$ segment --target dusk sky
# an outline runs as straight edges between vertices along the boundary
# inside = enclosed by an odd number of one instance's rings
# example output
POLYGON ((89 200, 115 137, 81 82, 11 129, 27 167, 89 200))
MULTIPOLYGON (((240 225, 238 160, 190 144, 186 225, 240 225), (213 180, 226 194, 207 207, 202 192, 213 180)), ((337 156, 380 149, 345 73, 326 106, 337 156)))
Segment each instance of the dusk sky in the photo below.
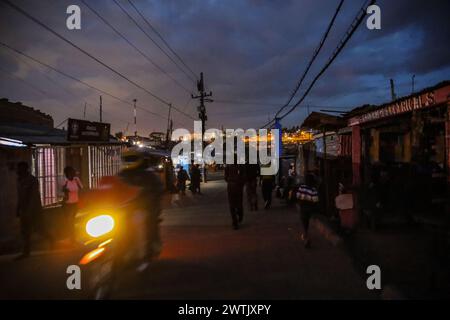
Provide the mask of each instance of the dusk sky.
MULTIPOLYGON (((207 89, 212 91, 215 102, 207 105, 208 127, 259 128, 286 101, 316 48, 339 2, 324 0, 165 0, 156 1, 132 0, 135 4, 178 54, 196 74, 204 71, 207 89)), ((414 74, 416 91, 450 78, 450 24, 449 19, 450 1, 406 1, 380 1, 382 30, 368 30, 364 22, 332 65, 320 79, 303 104, 283 121, 284 126, 300 125, 306 114, 308 104, 311 112, 323 109, 348 110, 366 103, 376 104, 390 101, 389 78, 395 79, 397 96, 411 94, 411 78, 414 74)), ((196 93, 195 84, 172 63, 136 26, 112 0, 86 1, 134 44, 169 74, 170 78, 152 65, 116 34, 80 1, 18 0, 16 4, 85 50, 163 99, 196 118, 198 101, 192 101, 189 91, 196 93), (75 3, 81 7, 81 30, 67 30, 66 25, 66 7, 75 3), (177 80, 187 91, 175 83, 171 78, 177 80)), ((0 37, 1 41, 41 61, 129 102, 136 98, 139 106, 161 116, 138 110, 138 128, 141 135, 165 130, 168 107, 144 92, 133 86, 0 1, 0 37)), ((29 105, 53 116, 56 125, 68 117, 83 118, 83 105, 87 102, 87 119, 98 121, 99 92, 82 85, 0 46, 0 96, 29 105)), ((364 2, 360 0, 347 0, 344 4, 327 41, 299 92, 298 97, 327 60, 364 2)), ((129 133, 134 132, 132 107, 103 94, 104 121, 112 123, 112 132, 123 131, 130 122, 129 133)), ((162 47, 161 41, 137 14, 127 0, 117 0, 162 47)), ((194 125, 191 119, 174 110, 174 126, 191 129, 194 125)))

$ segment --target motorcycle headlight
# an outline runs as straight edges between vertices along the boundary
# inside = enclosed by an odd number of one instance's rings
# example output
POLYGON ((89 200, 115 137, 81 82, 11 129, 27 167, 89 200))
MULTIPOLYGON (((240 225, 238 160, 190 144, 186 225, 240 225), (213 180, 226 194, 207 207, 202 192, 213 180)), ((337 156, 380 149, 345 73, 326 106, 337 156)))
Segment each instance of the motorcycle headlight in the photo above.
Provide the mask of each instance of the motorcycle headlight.
POLYGON ((106 234, 110 232, 114 229, 115 222, 113 217, 110 215, 105 215, 107 214, 103 215, 96 216, 87 221, 86 226, 86 230, 87 234, 93 237, 99 237, 106 234))

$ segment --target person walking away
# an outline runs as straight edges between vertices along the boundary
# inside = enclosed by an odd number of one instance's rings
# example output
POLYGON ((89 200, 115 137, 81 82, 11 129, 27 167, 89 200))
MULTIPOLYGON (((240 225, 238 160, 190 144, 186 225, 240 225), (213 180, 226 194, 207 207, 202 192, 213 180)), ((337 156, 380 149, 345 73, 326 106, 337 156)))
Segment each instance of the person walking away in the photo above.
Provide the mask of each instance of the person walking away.
POLYGON ((181 192, 182 195, 185 195, 186 186, 186 182, 189 178, 189 177, 185 169, 184 169, 181 165, 177 174, 177 188, 179 192, 181 192))
POLYGON ((206 183, 207 183, 207 166, 205 163, 203 166, 203 182, 206 183))
POLYGON ((191 168, 191 190, 193 194, 201 194, 200 186, 201 180, 201 172, 198 164, 193 164, 191 168))
POLYGON ((247 199, 250 210, 251 211, 255 210, 256 211, 258 210, 257 195, 257 180, 260 174, 259 165, 257 164, 247 164, 246 167, 246 187, 247 199))
POLYGON ((295 181, 296 177, 295 164, 291 163, 288 171, 288 175, 286 181, 285 194, 285 198, 287 202, 288 205, 295 203, 295 195, 293 196, 291 195, 295 194, 295 186, 296 182, 295 181))
POLYGON ((271 207, 272 201, 272 195, 275 184, 275 179, 274 175, 261 175, 260 182, 262 191, 263 199, 265 203, 264 209, 268 209, 271 207))
POLYGON ((42 207, 38 180, 29 171, 29 166, 27 162, 19 162, 17 167, 18 185, 18 196, 17 215, 20 220, 20 225, 23 242, 23 249, 22 254, 15 258, 18 260, 28 257, 30 255, 31 247, 31 238, 33 231, 37 231, 50 242, 51 247, 53 244, 53 238, 44 227, 42 207))
POLYGON ((227 190, 229 206, 231 216, 232 220, 232 226, 235 230, 239 229, 239 223, 242 223, 243 219, 243 188, 245 180, 245 174, 243 165, 234 164, 230 164, 225 167, 224 177, 227 184, 227 190))
POLYGON ((64 169, 64 173, 66 178, 63 187, 64 197, 63 201, 64 211, 67 218, 67 224, 69 236, 70 240, 75 244, 75 217, 78 209, 79 195, 80 190, 83 189, 83 185, 78 177, 76 177, 76 170, 72 167, 69 166, 64 169))
POLYGON ((300 218, 302 225, 303 231, 301 235, 301 238, 304 243, 305 248, 310 248, 310 241, 308 233, 310 219, 313 213, 317 212, 319 199, 318 192, 315 186, 315 179, 313 174, 309 173, 305 177, 305 183, 300 185, 297 192, 298 205, 300 213, 300 218))

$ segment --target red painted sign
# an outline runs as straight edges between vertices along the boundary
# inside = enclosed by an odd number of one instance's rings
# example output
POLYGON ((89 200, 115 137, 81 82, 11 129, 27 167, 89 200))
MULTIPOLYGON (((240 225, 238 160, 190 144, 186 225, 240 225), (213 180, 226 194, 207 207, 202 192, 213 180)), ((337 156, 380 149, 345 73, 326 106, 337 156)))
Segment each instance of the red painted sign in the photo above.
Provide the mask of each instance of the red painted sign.
POLYGON ((450 93, 450 86, 446 86, 441 88, 418 95, 408 97, 404 99, 396 101, 393 103, 370 112, 350 118, 348 124, 350 126, 361 124, 408 112, 430 107, 448 101, 450 93))

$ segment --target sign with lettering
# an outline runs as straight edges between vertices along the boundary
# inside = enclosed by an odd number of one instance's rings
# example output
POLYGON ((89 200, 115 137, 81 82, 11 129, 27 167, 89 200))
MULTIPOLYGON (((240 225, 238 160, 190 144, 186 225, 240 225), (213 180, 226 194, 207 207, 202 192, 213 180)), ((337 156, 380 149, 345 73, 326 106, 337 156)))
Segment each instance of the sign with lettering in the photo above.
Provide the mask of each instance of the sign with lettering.
POLYGON ((450 86, 448 85, 438 89, 417 95, 407 97, 368 112, 364 114, 355 116, 349 119, 348 125, 352 126, 393 116, 433 106, 448 101, 448 96, 450 92, 450 86))
POLYGON ((372 121, 391 116, 415 110, 424 108, 434 104, 434 92, 430 92, 420 96, 416 96, 399 101, 389 105, 367 113, 358 116, 352 117, 349 121, 349 125, 351 126, 367 122, 372 121))
POLYGON ((83 120, 73 119, 68 119, 67 141, 75 141, 100 142, 104 141, 105 142, 109 141, 110 135, 110 124, 106 123, 92 122, 83 120))

